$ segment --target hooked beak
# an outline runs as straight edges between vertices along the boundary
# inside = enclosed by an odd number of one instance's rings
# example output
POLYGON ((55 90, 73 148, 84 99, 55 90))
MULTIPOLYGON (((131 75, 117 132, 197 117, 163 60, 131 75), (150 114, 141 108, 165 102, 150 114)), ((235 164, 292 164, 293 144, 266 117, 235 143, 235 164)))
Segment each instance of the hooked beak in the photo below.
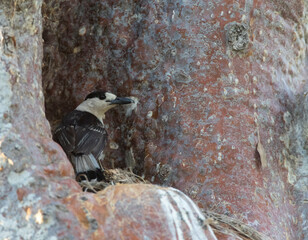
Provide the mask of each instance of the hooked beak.
POLYGON ((112 103, 110 104, 127 104, 134 103, 134 101, 132 99, 123 97, 118 97, 110 102, 112 103))

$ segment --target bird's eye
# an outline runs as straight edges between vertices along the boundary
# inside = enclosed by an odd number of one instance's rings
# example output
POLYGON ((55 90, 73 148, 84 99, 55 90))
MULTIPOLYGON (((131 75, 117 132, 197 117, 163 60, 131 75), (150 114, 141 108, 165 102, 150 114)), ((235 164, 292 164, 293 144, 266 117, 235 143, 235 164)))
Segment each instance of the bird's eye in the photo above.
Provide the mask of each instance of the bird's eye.
POLYGON ((100 96, 99 99, 101 100, 103 100, 107 97, 103 96, 100 96))

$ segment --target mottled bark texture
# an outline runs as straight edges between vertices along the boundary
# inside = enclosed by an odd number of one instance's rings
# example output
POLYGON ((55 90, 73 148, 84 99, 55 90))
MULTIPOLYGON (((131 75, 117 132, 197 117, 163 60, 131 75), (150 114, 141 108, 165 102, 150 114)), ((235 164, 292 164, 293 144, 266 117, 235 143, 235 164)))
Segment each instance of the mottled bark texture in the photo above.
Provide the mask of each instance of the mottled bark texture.
POLYGON ((305 224, 304 197, 307 193, 307 127, 305 69, 307 30, 307 21, 304 10, 304 2, 296 0, 284 1, 239 0, 234 1, 46 1, 45 12, 45 58, 43 72, 47 118, 53 123, 79 103, 87 93, 98 86, 122 95, 133 95, 139 99, 138 110, 130 116, 114 111, 109 114, 107 121, 112 145, 107 151, 104 163, 105 167, 134 167, 135 172, 156 183, 180 189, 192 197, 201 208, 212 208, 219 212, 237 216, 274 239, 302 239, 301 224, 305 224))
POLYGON ((106 119, 110 140, 103 165, 107 167, 128 167, 154 183, 179 189, 191 197, 200 208, 207 209, 237 217, 275 240, 307 238, 307 199, 308 125, 307 74, 307 1, 297 0, 281 0, 145 1, 47 0, 2 0, 0 4, 0 181, 0 230, 2 239, 127 239, 191 239, 214 238, 210 230, 201 230, 202 218, 196 206, 180 192, 154 186, 127 185, 111 187, 98 194, 83 193, 74 179, 74 172, 61 148, 51 140, 50 122, 52 127, 66 113, 74 108, 94 88, 103 88, 120 95, 134 96, 139 99, 138 109, 128 114, 125 109, 111 110, 106 119), (44 96, 48 123, 45 117, 44 96))
MULTIPOLYGON (((189 239, 216 239, 210 227, 204 227, 204 217, 196 205, 185 195, 177 190, 146 185, 113 186, 98 194, 83 193, 74 178, 74 173, 72 167, 60 147, 52 141, 50 127, 44 112, 44 98, 42 88, 42 67, 43 53, 41 1, 30 0, 0 1, 0 97, 1 101, 0 112, 0 197, 1 201, 0 212, 0 239, 7 239, 51 240, 62 239, 143 239, 147 237, 151 239, 174 239, 178 237, 189 239)), ((51 62, 58 62, 51 58, 51 62)))
POLYGON ((43 52, 41 7, 42 1, 34 0, 20 1, 5 0, 0 2, 0 96, 1 102, 0 113, 0 142, 1 146, 0 159, 0 197, 1 201, 0 212, 0 232, 1 239, 57 239, 52 237, 60 232, 67 233, 70 222, 77 222, 67 212, 67 207, 60 200, 70 194, 80 191, 78 184, 73 179, 73 171, 69 163, 63 160, 65 156, 58 146, 51 139, 50 128, 44 112, 44 100, 41 77, 43 52), (58 223, 59 219, 65 219, 69 218, 66 222, 58 223))

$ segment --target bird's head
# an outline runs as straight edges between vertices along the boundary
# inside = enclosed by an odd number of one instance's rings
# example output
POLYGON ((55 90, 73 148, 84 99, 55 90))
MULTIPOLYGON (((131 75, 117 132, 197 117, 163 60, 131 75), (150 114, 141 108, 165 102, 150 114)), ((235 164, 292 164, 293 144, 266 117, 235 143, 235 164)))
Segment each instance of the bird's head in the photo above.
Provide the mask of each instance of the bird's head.
POLYGON ((100 120, 105 118, 105 113, 110 109, 115 107, 119 105, 134 103, 132 99, 124 97, 118 97, 115 95, 109 92, 101 91, 95 91, 91 93, 85 98, 85 100, 75 109, 77 110, 90 112, 91 113, 100 119, 100 120))

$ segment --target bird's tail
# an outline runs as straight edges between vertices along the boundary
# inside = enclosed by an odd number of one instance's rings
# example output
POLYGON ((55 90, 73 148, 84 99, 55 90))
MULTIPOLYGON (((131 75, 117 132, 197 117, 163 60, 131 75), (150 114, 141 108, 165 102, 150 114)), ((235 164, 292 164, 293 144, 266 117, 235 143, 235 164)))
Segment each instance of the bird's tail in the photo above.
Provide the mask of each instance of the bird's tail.
POLYGON ((103 172, 98 162, 92 154, 87 154, 89 155, 84 154, 86 155, 72 155, 71 159, 76 173, 76 178, 82 180, 86 180, 84 179, 86 178, 81 176, 86 175, 89 181, 95 179, 99 181, 103 180, 104 178, 103 172))

